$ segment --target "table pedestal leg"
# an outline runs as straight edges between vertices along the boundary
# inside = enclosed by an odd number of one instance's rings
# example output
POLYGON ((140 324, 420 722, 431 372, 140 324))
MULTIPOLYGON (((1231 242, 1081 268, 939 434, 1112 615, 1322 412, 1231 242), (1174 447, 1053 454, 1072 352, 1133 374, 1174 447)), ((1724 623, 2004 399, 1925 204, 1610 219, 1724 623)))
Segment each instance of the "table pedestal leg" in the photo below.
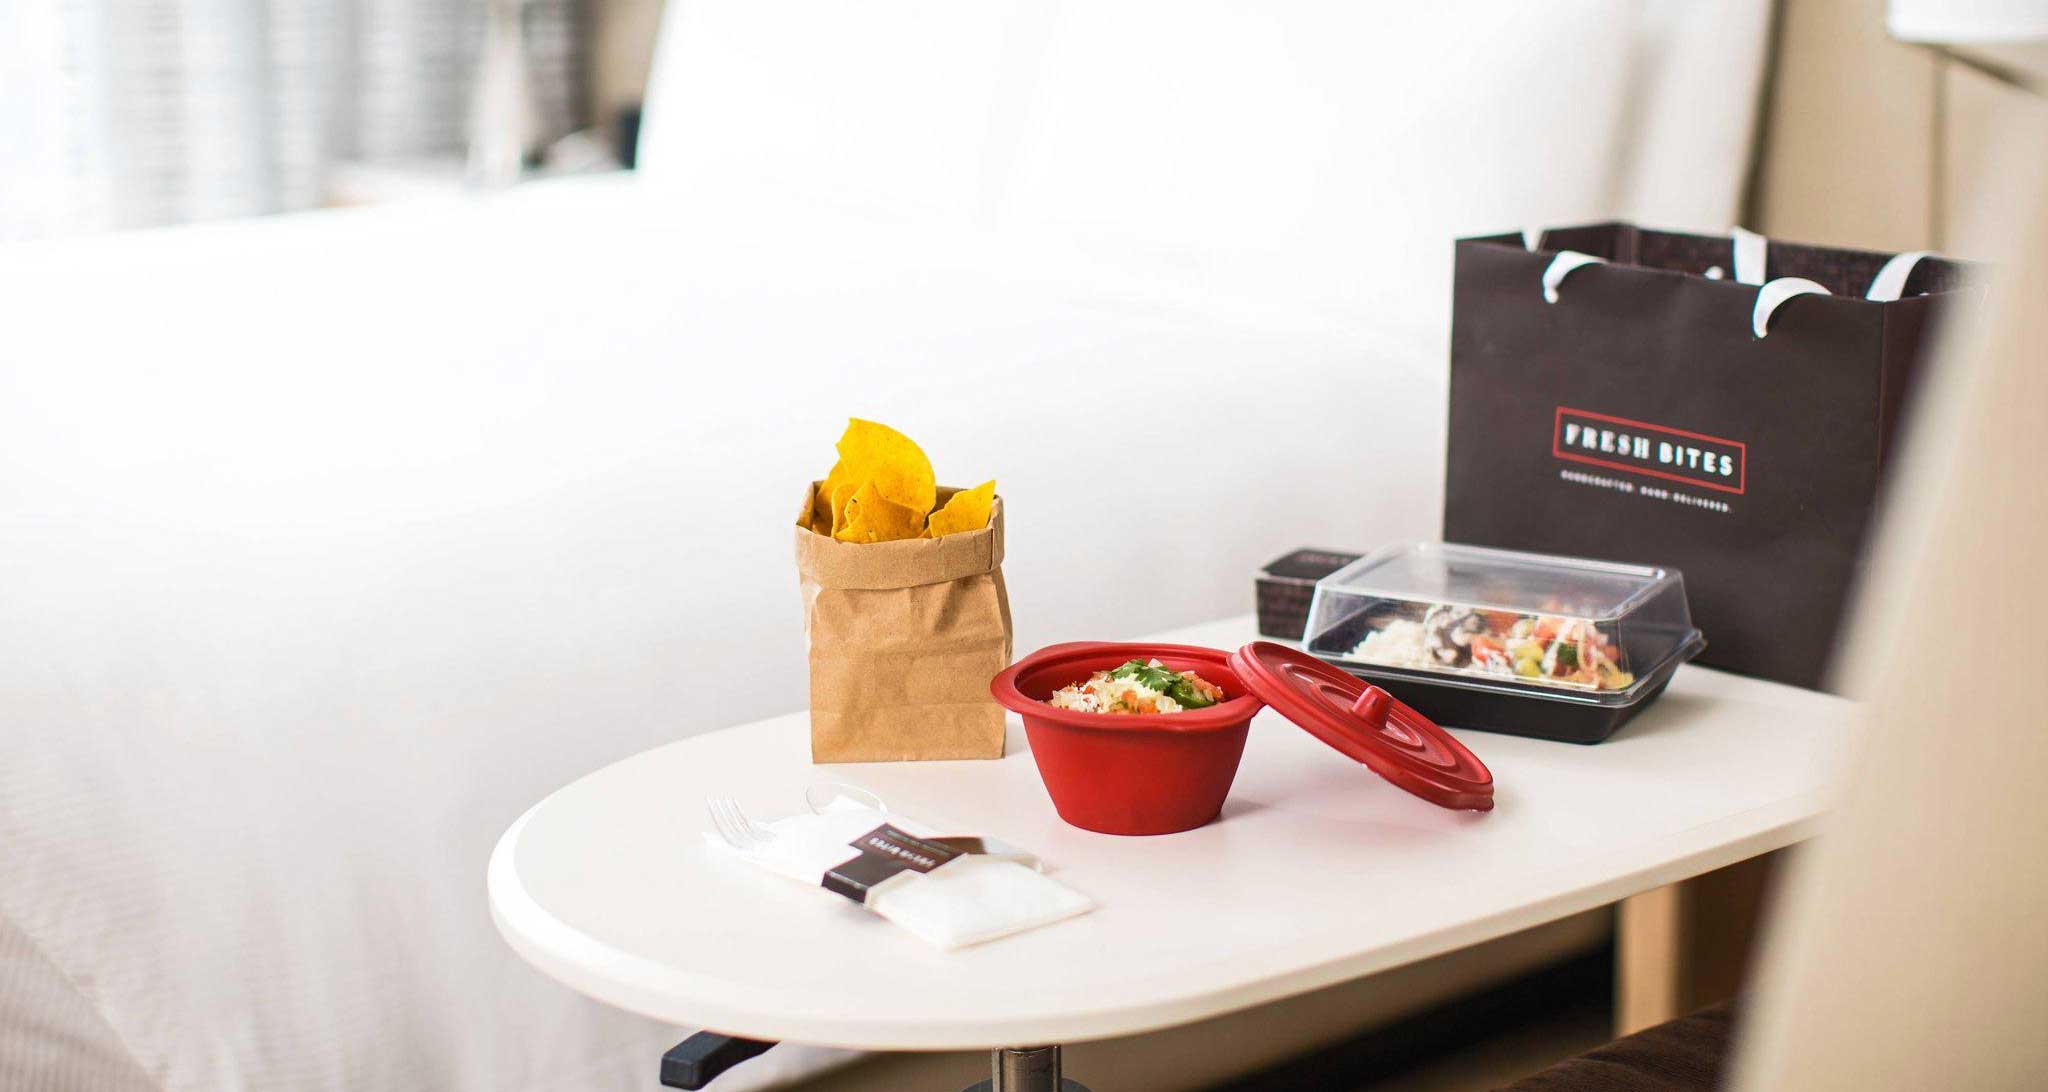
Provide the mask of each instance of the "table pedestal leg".
POLYGON ((997 1048, 991 1051, 991 1080, 976 1083, 964 1092, 1090 1092, 1080 1083, 1062 1077, 1060 1049, 1057 1045, 1023 1048, 997 1048))
POLYGON ((1752 946, 1779 853, 1773 853, 1627 898, 1620 903, 1616 926, 1616 1035, 1630 1034, 1735 995, 1743 984, 1752 946))

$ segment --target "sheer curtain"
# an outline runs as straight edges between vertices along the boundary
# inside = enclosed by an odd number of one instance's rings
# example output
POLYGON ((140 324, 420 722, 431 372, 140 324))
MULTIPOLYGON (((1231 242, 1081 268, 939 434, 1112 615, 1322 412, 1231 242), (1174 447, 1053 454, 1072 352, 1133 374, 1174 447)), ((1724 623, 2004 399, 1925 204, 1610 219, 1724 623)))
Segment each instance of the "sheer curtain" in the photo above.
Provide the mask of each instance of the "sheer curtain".
MULTIPOLYGON (((8 0, 0 6, 0 240, 275 212, 319 205, 333 164, 346 160, 389 164, 460 154, 484 24, 484 0, 8 0)), ((544 134, 561 135, 580 125, 584 110, 585 0, 524 0, 524 23, 534 101, 544 134)))

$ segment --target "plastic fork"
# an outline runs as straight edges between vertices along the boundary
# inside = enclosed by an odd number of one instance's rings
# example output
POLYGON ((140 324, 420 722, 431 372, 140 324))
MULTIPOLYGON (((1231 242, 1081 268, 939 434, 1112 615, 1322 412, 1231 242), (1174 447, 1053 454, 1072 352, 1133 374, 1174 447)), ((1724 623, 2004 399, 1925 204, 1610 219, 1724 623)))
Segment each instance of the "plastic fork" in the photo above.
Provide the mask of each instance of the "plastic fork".
POLYGON ((852 804, 867 808, 877 812, 887 812, 886 806, 879 796, 857 786, 836 782, 821 782, 806 787, 804 794, 807 807, 815 815, 825 815, 833 804, 842 799, 852 804))
POLYGON ((775 839, 775 833, 751 821, 739 807, 734 799, 728 796, 717 796, 707 799, 707 807, 716 832, 730 846, 743 852, 759 849, 775 839))

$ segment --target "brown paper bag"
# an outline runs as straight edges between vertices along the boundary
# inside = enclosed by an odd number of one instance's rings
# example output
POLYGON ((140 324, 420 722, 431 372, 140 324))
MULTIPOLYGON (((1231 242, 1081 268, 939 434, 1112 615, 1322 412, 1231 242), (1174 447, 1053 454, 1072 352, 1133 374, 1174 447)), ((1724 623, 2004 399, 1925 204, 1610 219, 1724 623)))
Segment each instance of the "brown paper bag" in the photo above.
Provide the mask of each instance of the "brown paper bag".
MULTIPOLYGON (((796 558, 805 608, 810 678, 812 759, 817 763, 1002 757, 1005 714, 989 695, 990 679, 1009 664, 1012 650, 1011 616, 1000 566, 1003 554, 1003 505, 996 499, 987 528, 927 539, 861 544, 841 543, 808 528, 819 483, 813 483, 796 521, 796 558)), ((957 489, 940 488, 937 500, 941 506, 957 489)))

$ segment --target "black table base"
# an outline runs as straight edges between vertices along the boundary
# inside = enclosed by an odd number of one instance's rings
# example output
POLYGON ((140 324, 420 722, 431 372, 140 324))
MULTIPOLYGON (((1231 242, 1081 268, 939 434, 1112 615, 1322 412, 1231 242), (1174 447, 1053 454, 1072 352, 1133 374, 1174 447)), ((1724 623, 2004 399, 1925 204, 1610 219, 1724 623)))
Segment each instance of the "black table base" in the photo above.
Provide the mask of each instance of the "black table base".
MULTIPOLYGON (((765 1052, 777 1044, 704 1031, 688 1038, 662 1055, 659 1083, 667 1087, 688 1090, 702 1090, 725 1071, 765 1052)), ((1056 1045, 1020 1048, 996 1048, 991 1051, 991 1079, 976 1083, 964 1092, 1091 1092, 1084 1084, 1062 1077, 1060 1047, 1056 1045)))
POLYGON ((969 1087, 965 1092, 1090 1092, 1079 1082, 1062 1077, 1060 1046, 1048 1046, 1017 1048, 996 1048, 991 1051, 991 1079, 969 1087))

